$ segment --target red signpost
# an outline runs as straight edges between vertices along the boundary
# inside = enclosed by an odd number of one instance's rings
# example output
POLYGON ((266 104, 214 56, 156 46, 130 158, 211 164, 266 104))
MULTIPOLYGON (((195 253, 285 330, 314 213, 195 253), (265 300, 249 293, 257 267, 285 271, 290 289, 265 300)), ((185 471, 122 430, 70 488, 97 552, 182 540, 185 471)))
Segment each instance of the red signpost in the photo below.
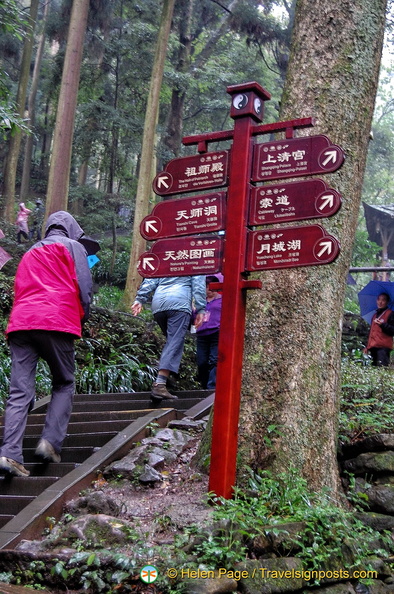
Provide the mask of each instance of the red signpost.
POLYGON ((174 159, 167 164, 165 170, 157 175, 153 182, 153 188, 155 193, 162 196, 180 193, 198 191, 211 188, 225 186, 227 183, 228 159, 229 151, 219 151, 217 152, 207 153, 174 159))
POLYGON ((199 155, 174 159, 154 178, 153 187, 156 194, 163 196, 204 190, 228 185, 227 193, 219 192, 165 201, 155 206, 152 213, 141 222, 141 235, 148 240, 159 240, 139 258, 138 271, 144 277, 178 276, 223 273, 224 283, 210 283, 217 289, 223 289, 222 318, 219 340, 219 355, 213 420, 209 490, 225 498, 231 498, 235 481, 247 289, 261 288, 261 281, 246 280, 250 271, 327 264, 338 256, 340 249, 338 240, 318 225, 267 228, 253 231, 247 227, 331 216, 341 207, 341 196, 320 179, 256 186, 250 184, 262 181, 333 172, 344 163, 344 152, 324 135, 293 138, 294 129, 313 126, 313 119, 307 118, 262 125, 263 103, 271 97, 257 82, 227 87, 232 100, 230 115, 235 121, 234 129, 183 138, 183 144, 198 146, 199 155), (285 131, 285 140, 254 144, 256 135, 285 131), (208 143, 232 139, 231 151, 208 152, 208 143), (224 238, 206 233, 226 229, 224 238))
POLYGON ((193 275, 206 275, 213 274, 220 271, 222 263, 223 239, 215 235, 211 236, 207 235, 200 236, 196 235, 191 237, 163 239, 156 241, 151 250, 141 255, 138 265, 138 271, 142 276, 147 277, 186 276, 193 275))
POLYGON ((250 271, 275 269, 314 265, 327 264, 335 260, 339 253, 339 243, 335 237, 326 233, 323 227, 318 225, 289 227, 255 231, 248 231, 248 243, 246 268, 250 271))
POLYGON ((144 218, 140 226, 140 234, 147 240, 151 241, 159 238, 194 234, 195 233, 212 232, 221 230, 225 228, 225 222, 226 192, 217 192, 215 193, 181 199, 163 201, 155 205, 151 214, 144 218))
POLYGON ((274 224, 316 218, 328 217, 333 215, 339 210, 342 200, 338 192, 328 187, 322 179, 312 179, 295 182, 290 182, 272 185, 265 185, 251 188, 249 220, 249 225, 261 225, 274 224))
POLYGON ((263 181, 272 179, 287 178, 323 173, 330 173, 340 168, 344 160, 344 153, 340 147, 332 144, 328 137, 321 135, 307 137, 288 139, 259 144, 255 148, 253 163, 252 181, 263 181))

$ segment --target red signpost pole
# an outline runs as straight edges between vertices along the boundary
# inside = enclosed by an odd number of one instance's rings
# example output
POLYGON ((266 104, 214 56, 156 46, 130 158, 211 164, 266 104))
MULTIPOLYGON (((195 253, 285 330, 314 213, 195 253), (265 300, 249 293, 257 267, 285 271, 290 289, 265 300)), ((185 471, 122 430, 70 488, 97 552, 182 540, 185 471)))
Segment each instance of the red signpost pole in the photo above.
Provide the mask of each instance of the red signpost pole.
POLYGON ((304 182, 301 195, 298 183, 280 184, 286 199, 287 210, 272 210, 272 221, 264 213, 265 204, 257 210, 256 200, 270 190, 270 186, 253 187, 251 201, 254 209, 249 214, 250 183, 333 172, 343 164, 345 156, 341 148, 322 135, 297 139, 293 138, 294 129, 314 126, 314 118, 304 118, 262 125, 263 103, 271 97, 257 82, 227 87, 232 99, 230 115, 235 121, 234 129, 185 137, 182 143, 186 145, 197 144, 199 155, 174 159, 154 178, 153 187, 156 194, 166 196, 223 187, 228 184, 224 247, 222 256, 222 238, 204 235, 207 231, 223 229, 224 192, 194 196, 190 199, 169 201, 165 207, 161 206, 142 222, 142 235, 149 240, 158 239, 149 252, 142 254, 137 268, 142 276, 151 277, 198 274, 215 274, 223 263, 224 283, 211 283, 212 288, 223 289, 222 318, 219 341, 219 352, 213 420, 209 490, 224 498, 231 498, 236 480, 236 467, 246 305, 246 290, 261 288, 261 281, 246 280, 247 271, 331 263, 340 251, 339 242, 319 225, 280 229, 281 236, 286 239, 282 247, 288 258, 272 257, 270 229, 266 232, 248 230, 248 225, 265 225, 276 221, 276 215, 284 221, 332 216, 340 207, 341 197, 331 187, 319 194, 315 185, 325 188, 324 182, 315 179, 312 195, 307 194, 312 182, 304 182), (215 219, 195 208, 198 201, 214 201, 220 197, 219 211, 215 211, 215 219), (285 132, 286 140, 254 145, 253 137, 280 131, 285 132), (231 151, 208 152, 208 143, 233 139, 231 151), (189 231, 203 234, 176 239, 178 235, 189 235, 189 231))
POLYGON ((264 101, 271 97, 257 82, 248 84, 231 86, 227 90, 232 97, 231 115, 235 120, 231 153, 227 206, 227 213, 223 271, 224 276, 222 304, 222 318, 226 323, 222 326, 219 339, 219 355, 213 421, 209 490, 225 498, 231 498, 236 477, 236 464, 238 437, 238 428, 242 374, 243 350, 246 308, 246 288, 256 288, 256 283, 248 282, 243 276, 245 268, 246 233, 248 210, 248 196, 251 171, 253 145, 252 134, 254 123, 262 119, 264 101))

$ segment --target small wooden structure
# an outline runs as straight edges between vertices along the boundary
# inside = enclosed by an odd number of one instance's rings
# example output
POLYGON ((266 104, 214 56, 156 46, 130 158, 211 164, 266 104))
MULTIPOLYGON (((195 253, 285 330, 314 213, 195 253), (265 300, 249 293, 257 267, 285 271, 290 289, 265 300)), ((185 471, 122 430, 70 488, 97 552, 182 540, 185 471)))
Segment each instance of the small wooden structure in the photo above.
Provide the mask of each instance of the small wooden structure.
MULTIPOLYGON (((390 267, 389 260, 394 258, 394 205, 369 205, 363 202, 366 223, 369 239, 382 247, 382 267, 390 267)), ((389 271, 384 271, 379 278, 381 280, 389 280, 389 271)), ((378 278, 377 272, 373 278, 378 278)))

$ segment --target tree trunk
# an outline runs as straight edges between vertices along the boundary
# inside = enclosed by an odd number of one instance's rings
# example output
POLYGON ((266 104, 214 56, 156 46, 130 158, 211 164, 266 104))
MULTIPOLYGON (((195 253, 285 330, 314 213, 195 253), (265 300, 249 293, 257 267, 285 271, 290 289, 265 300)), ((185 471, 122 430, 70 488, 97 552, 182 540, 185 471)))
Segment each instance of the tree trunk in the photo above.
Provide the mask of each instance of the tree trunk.
MULTIPOLYGON (((28 106, 29 126, 31 131, 34 131, 35 121, 35 103, 37 94, 40 70, 44 51, 45 41, 45 28, 49 7, 49 3, 45 3, 42 25, 42 32, 40 36, 34 67, 31 86, 28 101, 28 106)), ((33 134, 29 134, 26 138, 24 154, 24 158, 23 169, 20 192, 20 198, 23 202, 27 200, 29 192, 31 167, 33 148, 33 134)))
MULTIPOLYGON (((229 31, 232 17, 232 12, 239 4, 241 0, 233 0, 226 10, 226 14, 221 20, 217 28, 210 36, 191 67, 190 66, 190 58, 192 45, 191 34, 191 24, 193 13, 194 0, 189 0, 187 16, 181 20, 180 27, 180 49, 177 70, 184 74, 190 71, 190 76, 196 78, 200 75, 201 69, 213 54, 218 43, 223 36, 229 31)), ((164 145, 177 157, 181 146, 183 125, 184 105, 186 93, 186 89, 178 88, 173 89, 169 115, 167 119, 167 125, 166 136, 164 139, 164 145)))
MULTIPOLYGON (((174 156, 178 156, 181 145, 182 137, 182 126, 186 89, 184 85, 177 85, 172 91, 171 104, 164 144, 173 152, 174 156)), ((190 69, 191 41, 191 25, 193 10, 194 0, 187 0, 187 4, 184 16, 180 21, 179 28, 180 26, 179 40, 180 46, 178 60, 177 71, 183 74, 187 73, 190 69)))
POLYGON ((45 219, 52 213, 59 210, 67 210, 70 168, 71 164, 72 146, 77 99, 84 40, 86 30, 89 6, 89 0, 73 0, 61 85, 56 119, 53 142, 53 147, 50 166, 47 195, 45 219))
POLYGON ((49 162, 50 150, 52 142, 52 131, 49 125, 50 116, 52 111, 51 106, 50 98, 48 97, 45 105, 44 116, 44 131, 41 142, 41 154, 39 166, 39 174, 41 178, 47 179, 49 175, 49 162))
MULTIPOLYGON (((20 149, 21 137, 21 133, 18 129, 10 139, 4 176, 4 189, 3 193, 4 205, 4 219, 10 222, 14 221, 15 192, 17 168, 20 149)), ((16 101, 16 105, 20 118, 24 117, 26 99, 34 37, 34 32, 37 16, 39 0, 32 0, 30 6, 28 31, 24 42, 20 76, 16 101)))
POLYGON ((167 47, 175 0, 164 0, 153 66, 145 118, 141 156, 140 169, 136 197, 133 230, 133 238, 125 291, 125 303, 130 306, 141 280, 136 268, 138 258, 145 249, 146 243, 139 233, 140 224, 143 218, 149 214, 149 201, 152 194, 152 164, 154 159, 155 141, 159 107, 159 100, 167 47))
POLYGON ((298 0, 287 77, 281 105, 281 120, 310 116, 316 117, 317 126, 304 135, 326 134, 332 142, 341 146, 347 155, 341 170, 323 179, 343 195, 343 207, 334 217, 319 222, 340 241, 341 251, 337 260, 329 265, 289 269, 260 273, 264 289, 248 293, 248 299, 240 428, 239 477, 245 464, 255 468, 269 468, 275 473, 295 467, 313 489, 329 488, 335 497, 340 492, 336 458, 340 381, 340 346, 344 293, 357 222, 371 124, 377 87, 385 21, 386 0, 298 0))

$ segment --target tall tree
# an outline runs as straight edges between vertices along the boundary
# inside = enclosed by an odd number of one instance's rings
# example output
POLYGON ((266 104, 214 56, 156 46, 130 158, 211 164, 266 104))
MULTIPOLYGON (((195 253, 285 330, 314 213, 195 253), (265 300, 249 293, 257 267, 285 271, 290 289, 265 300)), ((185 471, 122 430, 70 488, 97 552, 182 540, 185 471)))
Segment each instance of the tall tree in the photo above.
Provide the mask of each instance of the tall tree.
POLYGON ((184 76, 190 69, 190 59, 192 44, 191 26, 193 10, 194 0, 188 0, 181 2, 182 10, 182 18, 179 19, 179 39, 178 62, 176 68, 180 82, 174 86, 172 91, 171 104, 168 119, 166 137, 164 140, 165 145, 172 151, 175 156, 178 156, 181 145, 182 128, 183 108, 186 95, 185 77, 184 76))
POLYGON ((159 106, 159 101, 167 47, 175 0, 164 0, 163 5, 150 84, 150 88, 147 102, 138 183, 135 206, 133 230, 133 238, 126 284, 125 297, 125 302, 130 305, 140 283, 141 279, 136 269, 136 265, 139 255, 144 251, 146 243, 139 233, 139 227, 142 220, 149 212, 149 200, 152 194, 151 184, 152 179, 155 145, 156 128, 158 120, 159 106))
POLYGON ((248 298, 247 319, 240 427, 240 472, 244 462, 255 468, 271 468, 275 473, 294 466, 315 490, 329 487, 334 496, 338 494, 339 488, 336 458, 342 310, 347 273, 350 262, 357 219, 380 65, 385 19, 386 0, 297 0, 289 66, 282 100, 281 119, 312 116, 316 118, 317 126, 310 134, 323 133, 328 135, 332 142, 342 146, 346 154, 345 164, 340 171, 324 179, 341 192, 344 202, 341 211, 333 218, 324 222, 324 227, 339 238, 342 251, 336 262, 330 265, 266 272, 260 275, 264 290, 253 292, 248 298))
MULTIPOLYGON (((28 98, 28 107, 29 127, 32 132, 34 130, 35 122, 36 107, 35 105, 39 81, 39 75, 44 51, 45 41, 45 26, 48 14, 49 6, 49 2, 46 2, 44 6, 44 11, 41 25, 42 29, 39 39, 38 46, 34 66, 30 91, 28 98)), ((33 148, 33 134, 28 134, 26 140, 25 145, 22 177, 20 191, 20 197, 21 201, 26 201, 28 197, 31 167, 31 163, 33 148)))
MULTIPOLYGON (((15 0, 0 0, 0 33, 3 40, 5 36, 9 35, 14 40, 16 39, 21 40, 25 35, 25 29, 26 21, 19 6, 15 0)), ((10 90, 6 83, 8 76, 4 69, 3 60, 0 59, 0 131, 4 138, 7 132, 12 132, 24 125, 21 118, 15 112, 14 104, 10 100, 10 90)))
POLYGON ((223 50, 219 47, 221 42, 229 35, 230 47, 234 41, 234 31, 242 33, 243 37, 249 41, 253 29, 253 41, 258 40, 259 51, 262 52, 262 46, 266 43, 267 38, 280 37, 277 21, 271 17, 266 19, 261 11, 256 10, 260 2, 253 0, 231 0, 226 4, 218 3, 220 7, 191 0, 182 0, 177 4, 178 12, 177 22, 179 34, 179 39, 171 101, 163 143, 171 156, 178 156, 181 149, 181 144, 185 114, 185 102, 190 100, 195 93, 196 81, 201 77, 203 72, 210 60, 214 61, 223 50), (265 36, 260 33, 263 29, 265 36))
POLYGON ((58 104, 49 175, 46 206, 46 217, 58 210, 67 210, 69 182, 74 126, 81 66, 83 53, 83 46, 87 23, 89 7, 89 0, 73 0, 62 79, 58 104))
MULTIPOLYGON (((16 185, 16 176, 21 140, 21 130, 16 130, 14 135, 10 137, 4 176, 4 189, 3 193, 4 205, 4 217, 7 221, 12 222, 14 217, 15 187, 16 185)), ((17 94, 16 105, 19 117, 23 118, 27 93, 34 36, 34 31, 37 17, 39 0, 32 0, 30 5, 28 33, 25 38, 20 71, 20 76, 17 94)))

